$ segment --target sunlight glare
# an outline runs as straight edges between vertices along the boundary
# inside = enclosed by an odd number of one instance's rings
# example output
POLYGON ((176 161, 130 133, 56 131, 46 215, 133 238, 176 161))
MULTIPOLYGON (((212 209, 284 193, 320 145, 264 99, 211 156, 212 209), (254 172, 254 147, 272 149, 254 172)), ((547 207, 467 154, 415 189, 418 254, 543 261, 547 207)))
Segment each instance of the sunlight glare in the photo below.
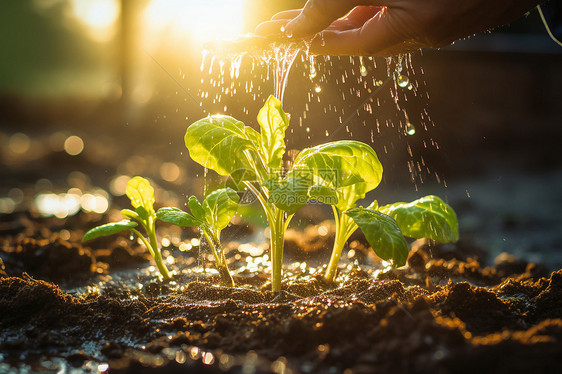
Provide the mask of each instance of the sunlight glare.
POLYGON ((113 27, 119 14, 119 6, 117 0, 71 0, 73 15, 89 28, 89 33, 92 38, 100 42, 107 41, 112 35, 113 27))
POLYGON ((199 42, 204 42, 216 39, 231 39, 242 33, 243 23, 244 0, 192 0, 188 1, 180 0, 152 0, 145 11, 145 23, 149 33, 154 39, 159 37, 155 35, 164 33, 169 37, 183 38, 187 36, 199 42))

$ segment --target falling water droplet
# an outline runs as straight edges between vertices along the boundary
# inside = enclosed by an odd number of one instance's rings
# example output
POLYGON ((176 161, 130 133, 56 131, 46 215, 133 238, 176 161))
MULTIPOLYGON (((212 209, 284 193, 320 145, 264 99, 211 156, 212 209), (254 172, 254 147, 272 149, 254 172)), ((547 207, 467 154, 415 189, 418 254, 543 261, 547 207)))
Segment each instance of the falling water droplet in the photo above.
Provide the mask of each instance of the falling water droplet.
POLYGON ((360 69, 361 76, 365 77, 365 75, 366 77, 368 73, 366 68, 363 64, 360 69))
POLYGON ((407 89, 411 91, 413 89, 413 85, 410 83, 409 85, 408 83, 407 89))
POLYGON ((329 134, 328 129, 327 131, 326 129, 325 134, 328 138, 329 134))
POLYGON ((408 76, 402 74, 398 74, 396 78, 397 85, 403 88, 408 86, 410 82, 408 76))
POLYGON ((205 60, 210 51, 206 50, 203 50, 202 53, 202 60, 200 68, 200 71, 203 72, 205 65, 205 60))
POLYGON ((360 61, 360 72, 361 76, 365 77, 368 74, 367 69, 364 63, 363 57, 361 55, 359 59, 360 61))
POLYGON ((321 87, 317 85, 318 86, 315 86, 314 90, 316 93, 320 93, 322 90, 322 88, 321 87))
POLYGON ((321 46, 325 46, 326 44, 325 38, 324 37, 324 33, 322 32, 318 33, 320 34, 320 44, 321 46))
POLYGON ((310 55, 309 57, 308 55, 309 69, 309 77, 311 80, 317 76, 317 73, 315 65, 316 65, 316 56, 312 55, 310 55))
POLYGON ((415 134, 416 132, 416 130, 414 126, 411 122, 408 121, 406 124, 406 133, 411 136, 415 134))
POLYGON ((381 80, 377 80, 375 83, 376 86, 378 87, 383 85, 383 81, 381 80))
POLYGON ((134 239, 133 233, 130 233, 129 238, 129 240, 133 241, 134 239))
POLYGON ((314 79, 317 75, 317 72, 315 67, 312 63, 310 66, 310 70, 309 77, 310 79, 314 79))

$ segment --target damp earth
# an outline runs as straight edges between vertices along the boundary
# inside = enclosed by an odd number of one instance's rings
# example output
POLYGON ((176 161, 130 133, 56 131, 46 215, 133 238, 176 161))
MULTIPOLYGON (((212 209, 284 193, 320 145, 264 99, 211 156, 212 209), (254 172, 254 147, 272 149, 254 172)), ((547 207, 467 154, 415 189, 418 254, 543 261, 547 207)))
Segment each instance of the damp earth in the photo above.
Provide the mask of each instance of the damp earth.
MULTIPOLYGON (((346 251, 336 283, 327 284, 321 275, 334 228, 330 221, 322 221, 303 230, 288 230, 282 292, 270 292, 266 246, 232 241, 224 247, 237 287, 218 286, 218 274, 208 265, 210 253, 201 255, 196 232, 183 232, 180 245, 168 244, 163 253, 174 276, 169 282, 160 280, 144 249, 124 236, 110 240, 104 237, 84 247, 74 235, 65 238, 53 228, 53 220, 27 212, 2 215, 0 310, 2 371, 36 372, 41 371, 140 373, 193 371, 215 373, 328 373, 493 371, 498 372, 555 372, 561 365, 562 313, 562 270, 552 271, 541 265, 515 258, 505 253, 493 259, 493 265, 485 266, 491 259, 485 250, 463 241, 453 245, 439 245, 427 240, 413 241, 407 266, 398 270, 383 267, 372 254, 364 237, 355 233, 346 251)), ((71 232, 79 232, 99 218, 83 212, 57 222, 71 232)), ((251 235, 255 228, 242 222, 227 229, 251 235)))

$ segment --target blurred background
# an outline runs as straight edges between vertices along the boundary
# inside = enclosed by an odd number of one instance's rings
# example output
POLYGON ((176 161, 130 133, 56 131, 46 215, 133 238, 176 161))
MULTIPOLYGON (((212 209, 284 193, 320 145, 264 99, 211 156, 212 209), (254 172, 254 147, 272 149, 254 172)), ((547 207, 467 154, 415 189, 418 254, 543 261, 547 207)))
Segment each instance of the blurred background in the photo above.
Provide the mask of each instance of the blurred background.
MULTIPOLYGON (((267 66, 247 56, 234 61, 202 53, 205 41, 231 39, 252 31, 256 25, 280 10, 303 7, 304 1, 290 0, 5 0, 0 2, 0 218, 5 222, 19 212, 29 210, 40 215, 64 218, 80 211, 105 213, 112 204, 127 205, 123 187, 133 174, 150 178, 157 187, 158 201, 183 206, 186 195, 203 193, 204 176, 200 166, 190 161, 182 141, 186 126, 210 113, 226 113, 255 127, 255 115, 269 94, 273 93, 272 75, 267 66)), ((430 192, 446 198, 458 210, 462 235, 497 253, 505 250, 533 260, 562 265, 562 194, 562 166, 560 158, 562 127, 562 49, 549 39, 536 10, 510 25, 460 42, 446 48, 413 53, 403 68, 409 83, 400 88, 390 79, 384 58, 317 58, 315 64, 302 52, 291 69, 283 105, 291 117, 291 129, 287 136, 288 149, 299 149, 332 140, 353 138, 372 144, 385 168, 383 184, 368 197, 384 203, 411 200, 430 192)), ((315 221, 324 211, 314 206, 304 212, 302 220, 315 221)), ((217 184, 210 172, 208 184, 217 184)))

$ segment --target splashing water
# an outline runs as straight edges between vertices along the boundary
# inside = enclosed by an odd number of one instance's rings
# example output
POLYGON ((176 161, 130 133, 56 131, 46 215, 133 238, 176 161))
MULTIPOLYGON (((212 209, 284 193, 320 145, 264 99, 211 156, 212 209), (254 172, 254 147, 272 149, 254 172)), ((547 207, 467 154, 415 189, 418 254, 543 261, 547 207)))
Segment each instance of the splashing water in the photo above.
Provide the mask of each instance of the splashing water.
MULTIPOLYGON (((219 86, 224 84, 224 73, 223 68, 225 60, 229 61, 230 66, 229 70, 232 83, 230 87, 225 87, 223 93, 233 95, 237 92, 234 86, 234 81, 240 79, 240 72, 243 59, 247 56, 251 59, 251 71, 255 71, 256 65, 267 66, 266 76, 264 81, 269 81, 272 75, 274 88, 273 95, 283 102, 284 95, 288 80, 289 73, 294 62, 300 51, 309 47, 303 42, 290 42, 264 38, 253 36, 247 36, 234 41, 230 41, 218 42, 210 46, 214 54, 211 63, 209 70, 210 75, 213 71, 213 60, 218 57, 220 66, 219 79, 219 86)), ((254 88, 251 82, 249 87, 246 81, 246 91, 250 91, 254 88)), ((203 61, 210 51, 208 50, 203 51, 203 61)), ((311 64, 311 75, 315 75, 314 64, 311 64)), ((204 60, 200 71, 204 70, 204 60)), ((258 85, 258 88, 261 92, 261 87, 258 85)), ((258 99, 255 94, 254 100, 258 99)))
MULTIPOLYGON (((291 79, 300 87, 307 87, 304 92, 305 100, 291 100, 292 106, 302 105, 303 111, 292 109, 293 124, 287 133, 303 135, 286 139, 287 147, 294 141, 298 143, 313 138, 329 141, 341 135, 340 130, 345 130, 347 137, 352 137, 355 131, 361 131, 359 124, 370 128, 370 139, 373 144, 378 134, 383 134, 384 128, 396 129, 406 147, 413 141, 423 144, 424 148, 432 147, 437 149, 438 145, 432 138, 427 138, 428 125, 433 126, 426 109, 417 117, 408 118, 406 110, 413 110, 408 100, 420 96, 418 79, 412 79, 415 73, 410 55, 401 55, 386 59, 386 78, 381 77, 385 67, 378 68, 374 57, 334 57, 309 55, 307 42, 251 36, 209 48, 202 55, 201 73, 208 73, 211 92, 207 88, 199 92, 200 100, 215 104, 219 110, 231 110, 228 114, 236 117, 250 115, 248 122, 252 123, 254 111, 246 102, 262 103, 271 92, 283 102, 291 70, 298 70, 291 79), (336 126, 318 131, 308 123, 322 111, 327 116, 336 117, 336 126), (397 111, 385 119, 380 107, 393 101, 397 111), (236 104, 225 106, 224 99, 234 100, 236 104), (341 98, 341 102, 333 101, 334 94, 341 98), (335 93, 330 90, 334 86, 338 87, 335 93), (384 96, 390 92, 390 101, 384 96)), ((408 169, 415 183, 423 183, 423 177, 419 165, 425 166, 419 155, 409 150, 408 169)), ((385 153, 398 148, 390 141, 382 145, 385 153)), ((435 179, 441 184, 441 179, 435 172, 435 179)))

